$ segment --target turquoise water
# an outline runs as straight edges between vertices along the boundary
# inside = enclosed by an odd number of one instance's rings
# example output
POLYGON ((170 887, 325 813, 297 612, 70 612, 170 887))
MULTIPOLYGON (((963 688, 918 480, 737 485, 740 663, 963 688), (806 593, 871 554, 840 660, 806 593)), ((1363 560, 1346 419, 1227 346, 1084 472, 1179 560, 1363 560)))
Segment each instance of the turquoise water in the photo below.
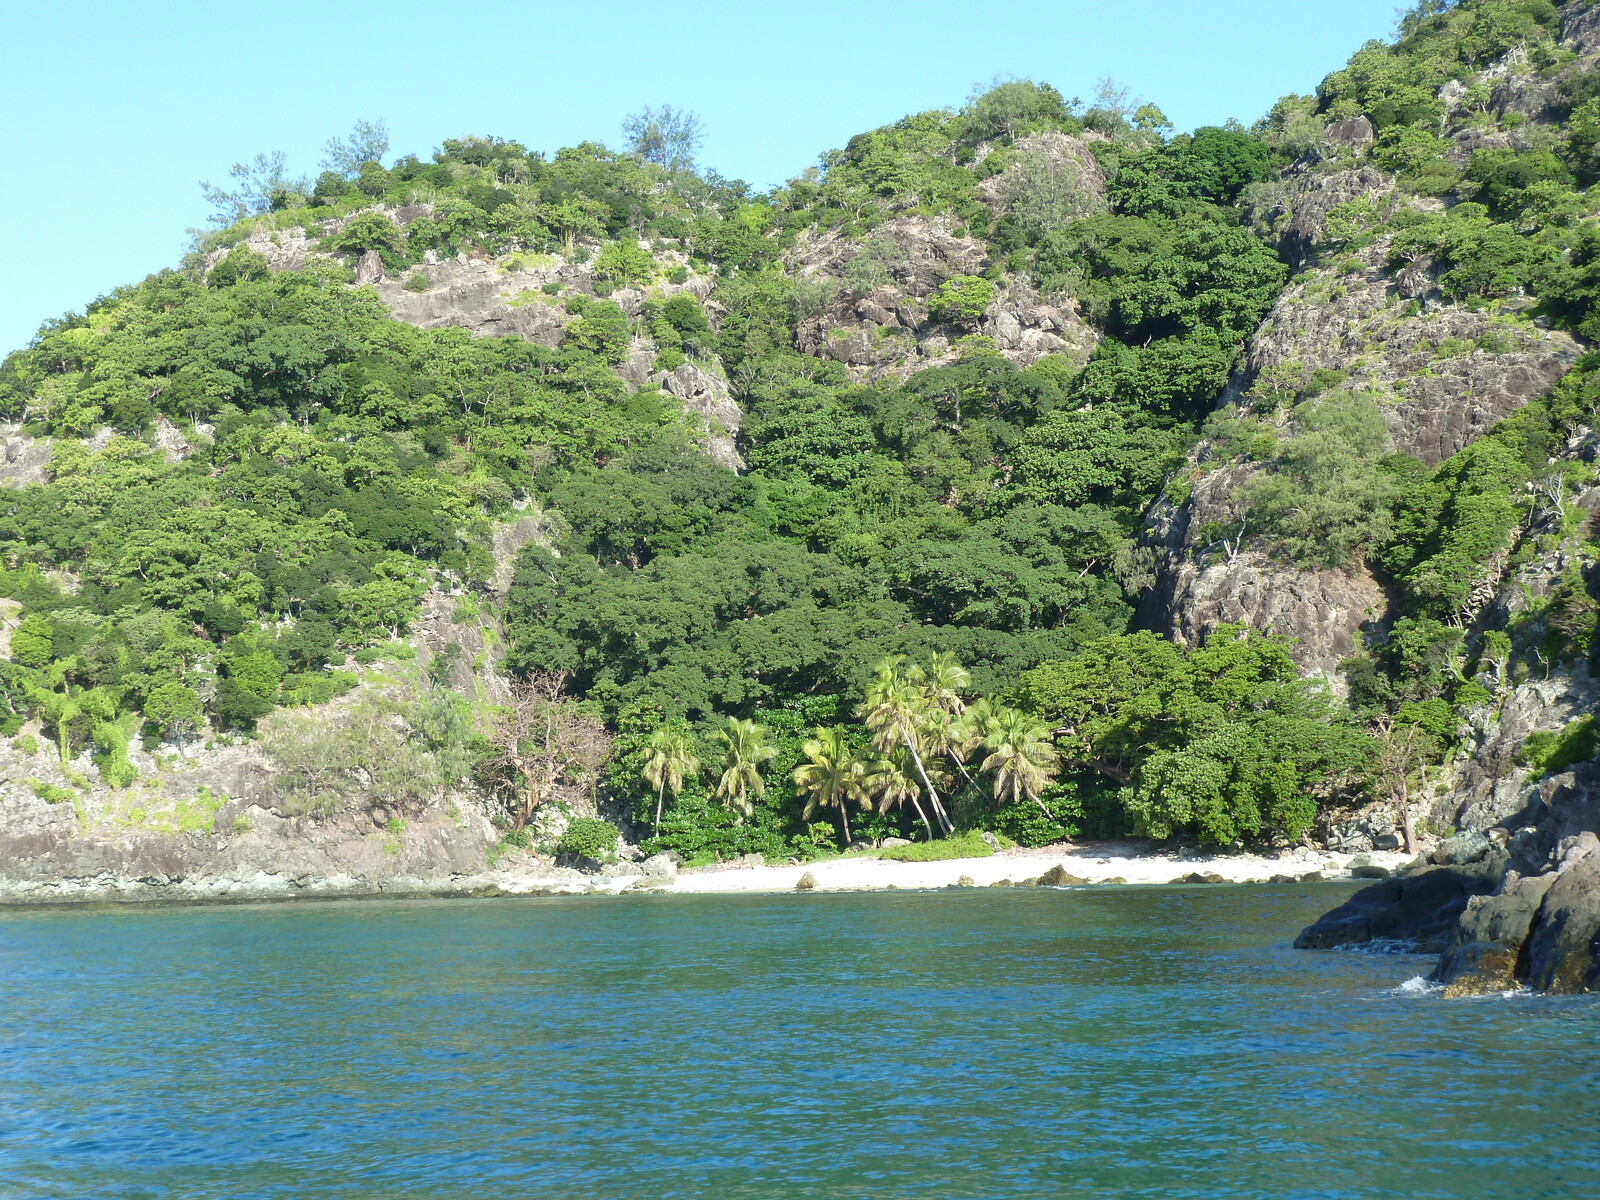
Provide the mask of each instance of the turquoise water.
POLYGON ((779 1198, 1262 1197, 1600 1197, 1600 1005, 1519 997, 1450 1002, 1392 988, 1426 969, 1425 959, 1291 950, 1293 933, 1350 891, 1347 887, 1271 887, 356 903, 145 910, 28 911, 0 913, 0 1197, 233 1198, 779 1198))

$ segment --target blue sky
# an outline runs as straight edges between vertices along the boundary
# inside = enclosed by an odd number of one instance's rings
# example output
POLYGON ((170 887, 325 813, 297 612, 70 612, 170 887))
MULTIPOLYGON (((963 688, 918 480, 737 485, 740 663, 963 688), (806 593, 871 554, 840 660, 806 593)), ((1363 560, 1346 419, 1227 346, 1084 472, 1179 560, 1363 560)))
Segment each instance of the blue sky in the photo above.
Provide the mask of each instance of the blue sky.
POLYGON ((8 64, 0 79, 1 130, 12 167, 0 195, 0 354, 26 343, 40 322, 177 260, 207 213, 196 181, 224 182, 229 164, 263 150, 285 150, 292 173, 315 172, 323 143, 361 118, 388 121, 392 154, 426 154, 446 137, 487 132, 547 150, 589 138, 616 142, 622 118, 645 104, 669 103, 699 111, 706 129, 702 163, 763 187, 793 175, 854 134, 922 109, 959 105, 977 82, 1012 74, 1051 82, 1067 96, 1090 97, 1105 74, 1161 107, 1180 128, 1258 117, 1284 92, 1309 91, 1364 41, 1391 32, 1396 0, 1146 0, 1142 3, 1024 0, 1002 7, 934 0, 817 0, 804 4, 523 3, 487 0, 468 5, 282 0, 262 7, 164 0, 158 4, 15 5, 7 17, 8 64))

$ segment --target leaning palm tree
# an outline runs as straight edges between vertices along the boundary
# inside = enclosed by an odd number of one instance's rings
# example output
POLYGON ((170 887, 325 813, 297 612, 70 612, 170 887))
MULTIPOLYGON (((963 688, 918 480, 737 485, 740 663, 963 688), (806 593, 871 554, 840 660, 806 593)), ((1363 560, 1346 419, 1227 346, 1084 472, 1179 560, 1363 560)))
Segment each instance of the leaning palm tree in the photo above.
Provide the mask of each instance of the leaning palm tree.
POLYGON ((879 661, 866 688, 863 703, 856 709, 871 734, 873 747, 884 754, 897 747, 903 747, 909 755, 944 833, 950 833, 953 827, 928 774, 923 758, 931 711, 933 707, 909 673, 901 670, 901 660, 897 655, 879 661))
POLYGON ((997 799, 1009 795, 1011 804, 1018 803, 1023 796, 1033 800, 1048 817, 1054 818, 1038 794, 1056 773, 1057 769, 1049 724, 1017 708, 1002 705, 995 710, 982 744, 990 753, 982 764, 982 770, 994 772, 994 788, 997 799))
POLYGON ((765 794, 765 781, 761 774, 761 767, 776 755, 776 748, 767 741, 767 729, 751 720, 730 717, 723 728, 717 731, 717 737, 724 745, 723 769, 713 794, 743 819, 753 814, 752 794, 758 797, 765 794))
POLYGON ((966 706, 961 694, 971 689, 971 674, 947 650, 933 653, 926 667, 912 667, 907 676, 919 689, 931 708, 941 711, 953 719, 961 714, 966 706))
POLYGON ((642 753, 642 776, 657 792, 658 799, 655 813, 654 832, 659 835, 665 795, 669 789, 676 795, 682 790, 685 780, 698 775, 702 764, 693 754, 686 731, 670 726, 663 726, 652 734, 642 753))
POLYGON ((867 786, 870 793, 877 797, 880 813, 887 814, 892 808, 900 808, 909 802, 926 828, 930 841, 933 836, 932 826, 919 801, 921 790, 908 755, 902 748, 897 748, 870 764, 867 786))
POLYGON ((864 808, 868 806, 867 784, 868 772, 866 764, 849 749, 841 729, 837 727, 816 727, 815 737, 804 744, 803 751, 809 761, 802 763, 792 772, 797 794, 807 799, 802 818, 809 821, 819 808, 837 807, 847 848, 852 840, 848 822, 848 808, 853 802, 864 808))

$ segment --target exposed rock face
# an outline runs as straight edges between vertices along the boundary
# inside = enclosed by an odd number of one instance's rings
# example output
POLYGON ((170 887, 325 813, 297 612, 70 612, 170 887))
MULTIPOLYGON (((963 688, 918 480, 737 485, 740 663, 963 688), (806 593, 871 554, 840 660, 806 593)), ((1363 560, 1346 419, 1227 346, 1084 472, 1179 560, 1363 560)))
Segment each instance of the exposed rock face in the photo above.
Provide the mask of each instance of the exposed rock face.
POLYGON ((1328 570, 1293 567, 1247 547, 1229 555, 1229 547, 1214 544, 1213 526, 1230 535, 1238 523, 1238 492, 1254 469, 1234 465, 1201 475, 1185 505, 1159 504, 1150 517, 1144 538, 1158 552, 1156 583, 1141 599, 1140 620, 1185 645, 1198 645, 1222 623, 1242 623, 1253 629, 1298 639, 1291 652, 1302 671, 1324 677, 1336 690, 1343 686, 1336 666, 1360 649, 1362 626, 1382 616, 1388 601, 1382 588, 1366 569, 1328 570))
POLYGON ((1316 369, 1341 372, 1349 388, 1374 391, 1384 398, 1384 412, 1396 449, 1432 464, 1450 456, 1531 399, 1546 394, 1576 360, 1581 350, 1569 334, 1493 320, 1487 314, 1436 302, 1430 273, 1393 272, 1388 266, 1387 238, 1351 257, 1355 270, 1316 267, 1292 279, 1251 341, 1246 360, 1246 379, 1299 376, 1306 381, 1316 369), (1406 300, 1419 299, 1424 311, 1408 314, 1406 300))
POLYGON ((828 287, 846 281, 816 315, 800 323, 797 340, 802 351, 842 363, 863 381, 889 376, 904 377, 924 368, 955 361, 954 342, 968 332, 992 337, 1003 355, 1024 366, 1050 354, 1066 354, 1084 362, 1099 338, 1081 319, 1069 299, 1045 301, 1024 280, 1008 280, 982 319, 970 328, 930 325, 925 301, 944 280, 956 275, 981 273, 988 265, 982 244, 967 236, 957 236, 949 218, 905 217, 886 222, 864 240, 852 241, 834 229, 804 235, 786 262, 790 273, 828 287))
POLYGON ((1390 937, 1442 954, 1433 975, 1450 996, 1482 994, 1522 985, 1549 992, 1587 992, 1600 988, 1600 763, 1590 761, 1576 771, 1544 780, 1526 795, 1526 805, 1487 833, 1454 838, 1433 856, 1451 863, 1405 879, 1392 879, 1365 889, 1301 933, 1295 944, 1303 948, 1328 948, 1390 937))
POLYGON ((1495 705, 1485 705, 1467 712, 1469 748, 1433 802, 1428 818, 1436 827, 1486 831, 1512 820, 1530 808, 1548 807, 1547 801, 1539 798, 1537 782, 1530 787, 1528 768, 1518 761, 1518 752, 1532 733, 1558 730, 1600 705, 1600 688, 1586 671, 1562 670, 1548 679, 1530 680, 1509 690, 1495 705))
MULTIPOLYGON (((195 738, 146 751, 136 740, 128 750, 139 777, 121 793, 99 783, 87 752, 63 768, 53 746, 32 725, 17 739, 0 740, 0 900, 286 897, 303 894, 445 893, 485 888, 486 853, 498 835, 476 797, 444 795, 401 814, 383 795, 366 795, 334 817, 295 816, 280 805, 269 743, 274 725, 300 719, 291 710, 280 710, 262 721, 263 740, 202 744, 195 738)), ((476 706, 503 703, 509 692, 500 670, 506 644, 497 606, 483 599, 434 591, 426 594, 410 637, 419 665, 476 706)), ((531 542, 548 543, 552 524, 545 513, 530 510, 494 529, 496 570, 491 583, 500 599, 509 591, 516 553, 531 542)), ((391 670, 359 685, 355 691, 318 709, 319 720, 333 721, 371 692, 409 685, 384 682, 391 670)))
POLYGON ((707 434, 709 451, 715 459, 731 469, 738 469, 744 465, 735 445, 734 437, 739 430, 742 414, 724 379, 695 363, 685 362, 670 372, 663 372, 653 377, 665 391, 679 399, 684 411, 700 417, 707 434))
POLYGON ((1010 164, 1003 171, 980 182, 977 190, 979 196, 998 216, 1010 210, 1019 189, 1030 184, 1045 185, 1065 212, 1079 217, 1107 209, 1107 180, 1102 166, 1091 150, 1086 138, 1072 136, 1056 130, 1025 136, 1016 146, 1010 164))
MULTIPOLYGON (((1278 231, 1278 246, 1294 264, 1304 263, 1325 240, 1328 215, 1337 206, 1362 197, 1382 201, 1394 194, 1394 180, 1372 166, 1358 166, 1340 170, 1301 169, 1288 179, 1289 189, 1283 202, 1278 231)), ((1371 139, 1371 127, 1364 117, 1336 123, 1329 130, 1352 125, 1365 126, 1366 141, 1371 139)))
POLYGON ((21 432, 21 425, 0 425, 0 435, 4 444, 0 456, 0 486, 19 488, 49 482, 50 476, 48 469, 54 440, 47 438, 35 438, 21 432))

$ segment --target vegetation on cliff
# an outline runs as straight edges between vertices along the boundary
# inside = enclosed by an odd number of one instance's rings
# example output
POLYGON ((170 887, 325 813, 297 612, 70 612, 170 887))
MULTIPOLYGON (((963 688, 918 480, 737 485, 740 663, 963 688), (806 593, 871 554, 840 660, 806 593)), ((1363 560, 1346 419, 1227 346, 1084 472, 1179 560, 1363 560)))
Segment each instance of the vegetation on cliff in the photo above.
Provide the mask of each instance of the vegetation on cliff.
POLYGON ((546 155, 498 137, 465 137, 389 163, 382 126, 359 125, 309 181, 264 154, 209 191, 220 221, 184 263, 52 322, 0 368, 0 409, 22 438, 51 439, 47 471, 0 495, 0 588, 18 604, 1 683, 11 732, 36 719, 68 759, 92 746, 105 782, 125 781, 130 737, 247 736, 273 707, 327 703, 408 631, 427 592, 490 597, 495 522, 532 504, 551 532, 518 554, 503 617, 507 669, 522 683, 501 716, 461 700, 439 743, 440 788, 478 786, 501 798, 516 829, 563 789, 605 787, 659 847, 686 855, 805 854, 845 837, 990 826, 1026 842, 1086 831, 1233 840, 1305 835, 1325 804, 1399 789, 1458 736, 1455 712, 1510 676, 1594 653, 1592 555, 1505 635, 1472 626, 1486 587, 1519 561, 1582 534, 1572 494, 1594 482, 1594 465, 1565 446, 1594 423, 1600 366, 1586 357, 1561 385, 1434 466, 1395 451, 1387 397, 1337 371, 1247 371, 1243 351, 1292 275, 1357 267, 1428 280, 1393 315, 1480 310, 1497 322, 1465 354, 1547 324, 1594 337, 1600 72, 1560 41, 1560 13, 1546 0, 1428 0, 1311 95, 1286 97, 1261 122, 1174 133, 1160 110, 1105 87, 1092 105, 1023 79, 861 135, 770 193, 694 169, 695 119, 667 108, 638 115, 620 151, 591 142, 546 155), (1349 706, 1300 681, 1280 642, 1229 626, 1187 651, 1130 628, 1153 563, 1139 530, 1157 497, 1181 504, 1197 474, 1232 462, 1259 468, 1208 531, 1207 546, 1327 569, 1363 562, 1394 590, 1396 606, 1351 665, 1349 706), (400 321, 370 283, 385 278, 450 307, 434 278, 450 260, 545 278, 507 302, 548 311, 549 337, 477 336, 442 319, 400 321), (1357 158, 1397 187, 1333 205, 1316 245, 1289 244, 1296 187, 1357 158), (737 472, 712 457, 719 429, 683 405, 682 371, 738 402, 737 472), (912 288, 903 261, 913 226, 961 252, 912 288), (1496 98, 1496 78, 1549 93, 1534 117, 1496 98), (1014 331, 1085 327, 1092 352, 1014 331), (861 325, 869 359, 834 353, 827 339, 861 325))

